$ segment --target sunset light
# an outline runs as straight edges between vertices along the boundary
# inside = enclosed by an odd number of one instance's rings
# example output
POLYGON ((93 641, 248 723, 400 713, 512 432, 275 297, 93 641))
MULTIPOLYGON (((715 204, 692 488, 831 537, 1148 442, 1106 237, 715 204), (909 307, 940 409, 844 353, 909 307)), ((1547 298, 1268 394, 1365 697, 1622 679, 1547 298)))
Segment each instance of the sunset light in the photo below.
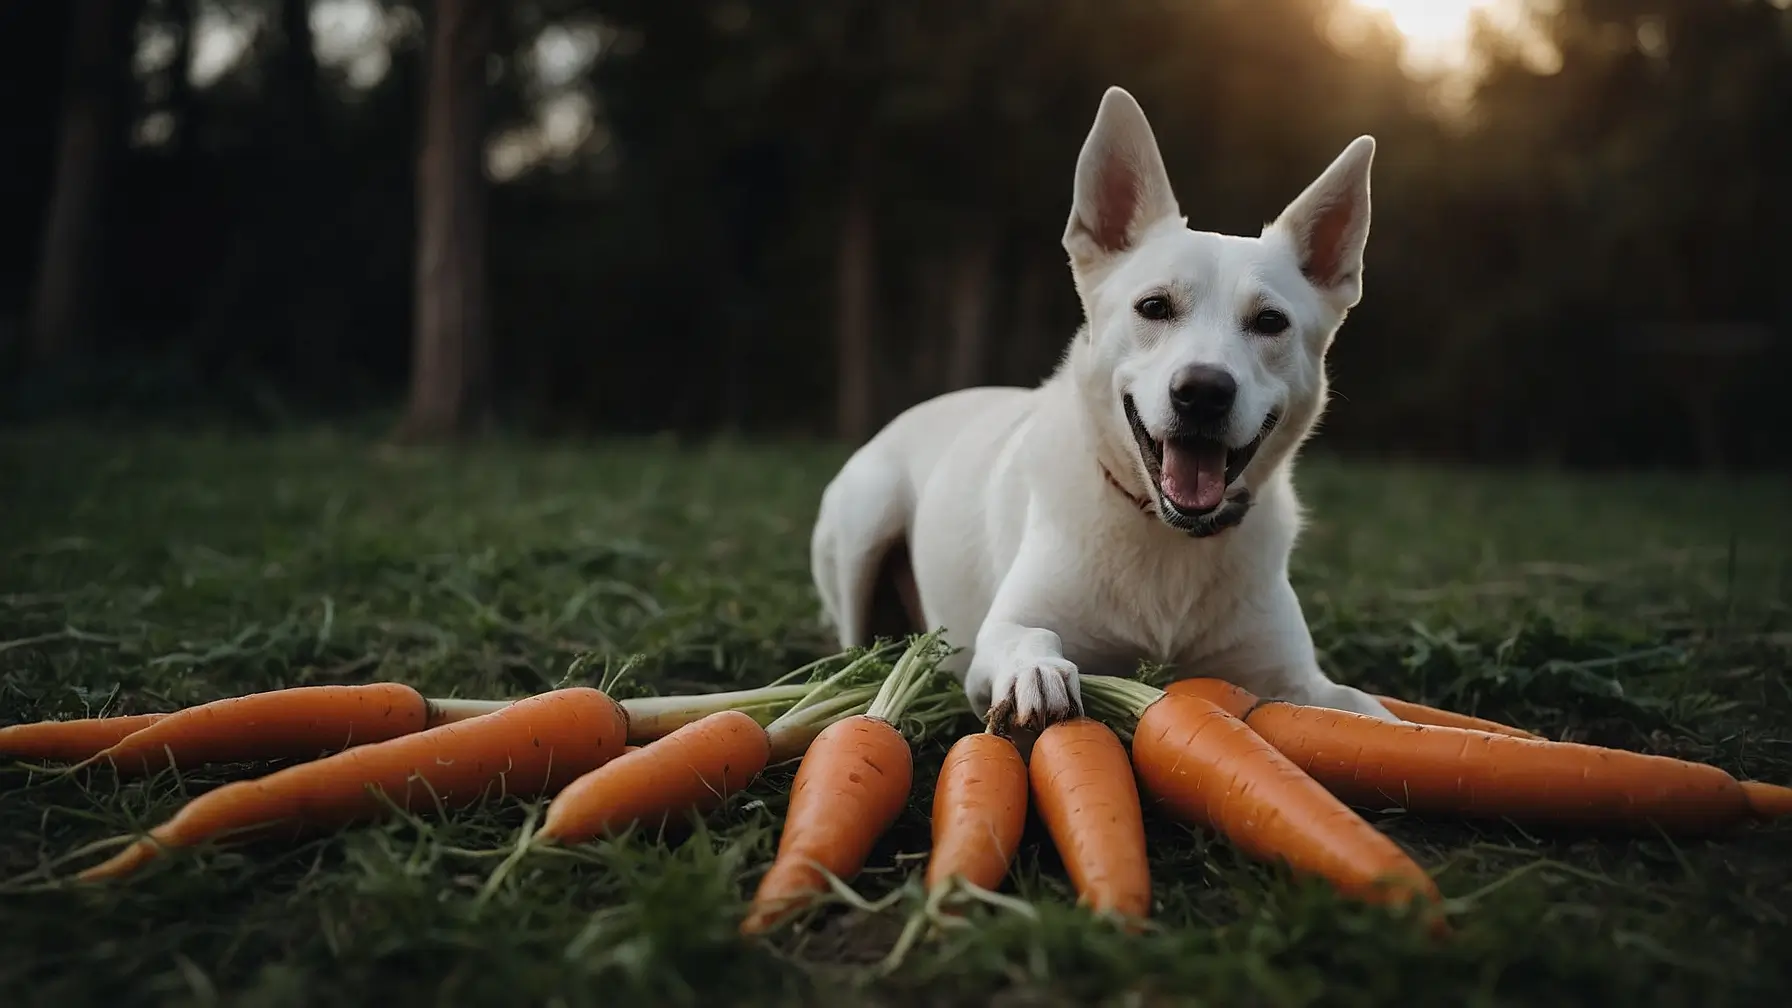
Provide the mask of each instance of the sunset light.
POLYGON ((1408 62, 1416 68, 1432 70, 1447 70, 1461 67, 1470 60, 1473 21, 1478 14, 1493 13, 1495 8, 1510 8, 1514 5, 1507 0, 1353 0, 1356 6, 1366 11, 1383 13, 1403 37, 1408 62))

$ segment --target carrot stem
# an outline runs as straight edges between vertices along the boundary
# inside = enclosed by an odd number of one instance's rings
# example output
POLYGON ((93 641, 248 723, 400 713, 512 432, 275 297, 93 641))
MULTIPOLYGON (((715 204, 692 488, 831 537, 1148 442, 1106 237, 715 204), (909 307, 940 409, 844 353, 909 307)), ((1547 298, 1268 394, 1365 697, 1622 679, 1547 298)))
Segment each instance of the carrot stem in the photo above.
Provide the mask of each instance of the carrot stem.
MULTIPOLYGON (((765 726, 772 747, 771 764, 778 764, 801 756, 826 727, 848 717, 868 713, 871 706, 891 688, 894 671, 886 671, 882 660, 898 646, 892 643, 862 651, 837 672, 813 684, 809 692, 765 726)), ((896 666, 903 666, 900 656, 896 666)))
POLYGON ((1164 691, 1143 682, 1116 676, 1085 675, 1080 678, 1085 708, 1090 714, 1110 723, 1110 727, 1123 738, 1130 739, 1139 719, 1149 707, 1164 695, 1164 691))
POLYGON ((867 710, 865 715, 894 724, 906 716, 910 708, 932 684, 942 652, 940 631, 936 630, 920 636, 904 651, 867 710))
MULTIPOLYGON (((810 695, 814 686, 804 683, 785 683, 751 689, 699 694, 679 694, 627 698, 619 701, 630 716, 630 740, 637 743, 660 738, 681 727, 723 710, 736 710, 753 716, 763 724, 794 703, 810 695)), ((430 725, 452 723, 501 709, 514 701, 453 698, 430 700, 430 725)))
POLYGON ((515 701, 506 700, 488 700, 461 698, 428 699, 428 723, 430 727, 462 721, 503 709, 515 701))
POLYGON ((864 649, 838 671, 814 683, 811 691, 794 703, 779 719, 793 718, 808 708, 827 700, 852 687, 880 685, 885 677, 883 659, 896 648, 893 642, 878 647, 864 649))
POLYGON ((875 687, 861 687, 809 707, 796 717, 780 717, 765 729, 771 745, 770 765, 777 765, 802 756, 820 733, 834 723, 845 718, 865 713, 876 694, 875 687))
POLYGON ((813 689, 811 685, 798 683, 719 693, 638 697, 620 701, 630 718, 630 742, 641 743, 661 738, 677 729, 723 710, 737 710, 748 714, 763 724, 777 712, 807 697, 813 689))

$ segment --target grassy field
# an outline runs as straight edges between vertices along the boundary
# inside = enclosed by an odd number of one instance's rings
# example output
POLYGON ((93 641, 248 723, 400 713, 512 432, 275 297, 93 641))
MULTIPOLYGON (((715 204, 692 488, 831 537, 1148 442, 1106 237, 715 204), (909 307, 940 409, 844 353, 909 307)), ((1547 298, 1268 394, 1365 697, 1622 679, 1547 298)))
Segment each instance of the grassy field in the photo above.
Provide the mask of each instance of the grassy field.
MULTIPOLYGON (((0 1002, 19 1005, 656 1004, 754 1003, 1651 1005, 1792 1004, 1792 826, 1755 827, 1723 840, 1614 839, 1384 814, 1375 821, 1416 855, 1457 903, 1457 938, 1433 945, 1409 925, 1243 859, 1214 837, 1150 816, 1156 930, 1125 936, 1075 910, 1050 844, 1032 824, 1008 888, 1037 906, 1036 922, 998 911, 919 949, 888 977, 873 974, 913 902, 874 915, 842 907, 772 942, 741 942, 733 928, 774 844, 788 774, 775 772, 686 841, 589 844, 572 857, 529 856, 484 900, 484 882, 515 843, 527 810, 519 803, 350 831, 301 846, 218 847, 174 858, 129 885, 83 890, 60 883, 69 851, 168 815, 189 795, 259 767, 120 785, 106 774, 52 780, 0 768, 0 1002)), ((400 679, 435 695, 516 696, 558 684, 576 653, 637 658, 635 683, 658 692, 762 682, 832 649, 816 623, 805 550, 816 498, 840 451, 793 444, 682 448, 656 441, 561 449, 498 444, 458 453, 396 451, 346 437, 219 438, 39 431, 0 435, 0 723, 97 711, 152 711, 278 685, 400 679)), ((1511 721, 1558 736, 1711 761, 1737 774, 1792 784, 1792 488, 1784 481, 1433 471, 1310 460, 1300 475, 1312 519, 1294 573, 1327 668, 1342 680, 1511 721)), ((912 806, 879 848, 858 890, 879 897, 917 876, 943 738, 920 747, 912 806)))

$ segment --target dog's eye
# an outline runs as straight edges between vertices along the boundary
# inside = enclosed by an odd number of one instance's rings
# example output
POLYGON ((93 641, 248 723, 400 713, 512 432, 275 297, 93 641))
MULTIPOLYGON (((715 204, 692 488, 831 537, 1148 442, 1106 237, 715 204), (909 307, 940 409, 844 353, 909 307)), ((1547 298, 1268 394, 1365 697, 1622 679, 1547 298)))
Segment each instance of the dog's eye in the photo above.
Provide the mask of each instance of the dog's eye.
POLYGON ((1168 298, 1154 294, 1141 300, 1135 305, 1136 312, 1142 317, 1149 320, 1165 320, 1171 315, 1171 304, 1168 298))
POLYGON ((1256 332, 1269 335, 1279 334, 1287 330, 1291 324, 1287 316, 1283 313, 1275 309, 1263 309, 1252 319, 1251 328, 1256 332))

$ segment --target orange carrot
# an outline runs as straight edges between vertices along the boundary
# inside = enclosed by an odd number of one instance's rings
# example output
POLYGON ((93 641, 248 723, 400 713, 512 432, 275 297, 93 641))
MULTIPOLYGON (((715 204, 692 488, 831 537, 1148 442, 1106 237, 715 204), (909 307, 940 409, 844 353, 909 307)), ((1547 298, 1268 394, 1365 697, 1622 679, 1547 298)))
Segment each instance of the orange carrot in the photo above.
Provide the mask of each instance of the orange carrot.
POLYGON ((792 790, 775 861, 757 888, 749 914, 740 926, 743 935, 765 932, 828 888, 817 866, 847 881, 858 874, 877 839, 886 831, 905 806, 912 782, 912 757, 907 741, 891 723, 868 715, 856 715, 832 724, 818 735, 802 759, 792 790))
MULTIPOLYGON (((702 694, 680 694, 626 698, 620 701, 630 718, 630 743, 639 746, 658 740, 683 727, 723 710, 738 710, 754 716, 758 722, 776 716, 795 702, 811 695, 817 683, 776 683, 772 685, 752 689, 702 694)), ((431 726, 478 715, 502 708, 512 702, 469 699, 431 700, 431 726)), ((841 656, 835 655, 790 674, 797 675, 841 656)))
POLYGON ((1765 819, 1792 815, 1792 788, 1756 781, 1742 781, 1740 786, 1747 798, 1751 812, 1755 817, 1765 819))
POLYGON ((1088 717, 1079 717, 1049 725, 1037 738, 1028 763, 1032 795, 1082 903, 1095 910, 1139 918, 1149 915, 1151 895, 1140 798, 1125 748, 1110 728, 1088 717))
POLYGON ((1195 696, 1209 701, 1235 717, 1248 722, 1248 716, 1262 703, 1255 695, 1222 680, 1209 678, 1194 678, 1175 681, 1165 686, 1165 692, 1171 695, 1195 696))
POLYGON ((1395 716, 1412 723, 1463 728, 1530 739, 1544 739, 1540 735, 1521 729, 1478 717, 1454 712, 1384 695, 1375 696, 1395 716))
POLYGON ((212 763, 288 758, 304 759, 366 743, 383 741, 425 729, 429 715, 429 702, 409 685, 389 682, 360 685, 330 685, 289 688, 218 700, 180 710, 143 728, 90 758, 92 762, 110 761, 122 774, 151 773, 173 766, 187 768, 212 763))
POLYGON ((1025 823, 1028 787, 1028 767, 1011 740, 987 731, 965 735, 948 751, 937 782, 932 811, 932 850, 924 880, 929 891, 936 891, 956 877, 984 889, 993 890, 1001 884, 1017 851, 1025 823))
POLYGON ((1749 815, 1749 798, 1735 778, 1716 767, 1664 757, 1574 743, 1519 738, 1461 728, 1388 722, 1348 712, 1276 702, 1259 702, 1247 692, 1214 679, 1191 679, 1171 684, 1171 694, 1203 697, 1234 713, 1243 707, 1245 720, 1255 731, 1344 801, 1359 806, 1396 805, 1417 812, 1440 812, 1585 827, 1656 827, 1678 834, 1705 833, 1733 826, 1749 815))
MULTIPOLYGON (((766 727, 740 709, 720 708, 700 719, 687 721, 646 746, 629 746, 626 753, 642 753, 609 763, 574 781, 550 804, 540 839, 569 843, 619 833, 638 821, 657 829, 673 823, 675 814, 710 811, 750 783, 768 763, 801 755, 820 732, 837 720, 865 712, 881 690, 877 687, 854 685, 879 668, 886 648, 867 650, 837 672, 817 682, 795 687, 803 692, 793 707, 788 685, 702 697, 659 697, 647 699, 658 704, 648 716, 659 727, 684 717, 682 711, 725 702, 746 704, 751 710, 768 704, 792 707, 766 727)), ((622 704, 631 717, 630 737, 637 737, 636 708, 626 701, 622 704)))
MULTIPOLYGON (((456 698, 426 700, 397 683, 366 686, 297 687, 222 699, 168 714, 28 723, 0 728, 0 754, 85 764, 102 755, 126 772, 153 772, 171 764, 186 770, 206 763, 301 758, 468 719, 503 709, 515 701, 456 698), (172 717, 178 720, 123 747, 119 744, 138 730, 172 717), (391 712, 372 712, 366 708, 379 702, 382 691, 390 691, 395 704, 391 712), (427 704, 422 721, 412 714, 418 702, 427 704)), ((705 694, 640 697, 620 701, 630 716, 631 743, 645 744, 720 710, 739 710, 767 720, 814 691, 813 683, 779 683, 755 689, 705 694)))
MULTIPOLYGON (((1337 799, 1222 706, 1202 698, 1164 692, 1136 681, 1104 676, 1085 676, 1081 682, 1085 704, 1133 723, 1132 764, 1146 793, 1173 816, 1214 829, 1247 854, 1260 860, 1284 862, 1296 872, 1325 879, 1343 894, 1373 902, 1404 903, 1416 896, 1440 899, 1434 882, 1401 848, 1337 799)), ((1432 916, 1433 930, 1442 930, 1442 917, 1432 916)))
POLYGON ((404 809, 469 805, 487 794, 550 794, 620 754, 628 734, 624 710, 600 690, 576 686, 529 697, 496 712, 374 744, 356 747, 323 759, 290 767, 265 777, 226 784, 189 802, 179 813, 109 860, 79 873, 83 880, 112 879, 132 872, 168 848, 182 847, 240 832, 261 832, 283 824, 294 828, 330 828, 379 817, 387 808, 382 796, 404 809))
POLYGON ((0 755, 28 759, 63 762, 82 761, 117 743, 134 732, 169 716, 163 712, 136 715, 23 723, 0 728, 0 755))
MULTIPOLYGON (((740 930, 745 935, 765 933, 806 907, 828 887, 823 870, 847 882, 860 872, 873 846, 905 807, 912 783, 912 756, 908 741, 895 724, 929 684, 942 653, 937 632, 918 637, 902 655, 865 713, 835 721, 817 734, 801 759, 789 798, 784 826, 772 866, 761 880, 740 930)), ((801 704, 784 717, 800 715, 801 704)))
POLYGON ((665 827, 675 814, 693 810, 707 813, 755 778, 770 758, 770 746, 765 730, 747 714, 727 709, 685 726, 644 747, 640 747, 578 778, 556 796, 549 806, 539 836, 546 841, 578 842, 600 835, 614 835, 640 822, 652 831, 665 827))

